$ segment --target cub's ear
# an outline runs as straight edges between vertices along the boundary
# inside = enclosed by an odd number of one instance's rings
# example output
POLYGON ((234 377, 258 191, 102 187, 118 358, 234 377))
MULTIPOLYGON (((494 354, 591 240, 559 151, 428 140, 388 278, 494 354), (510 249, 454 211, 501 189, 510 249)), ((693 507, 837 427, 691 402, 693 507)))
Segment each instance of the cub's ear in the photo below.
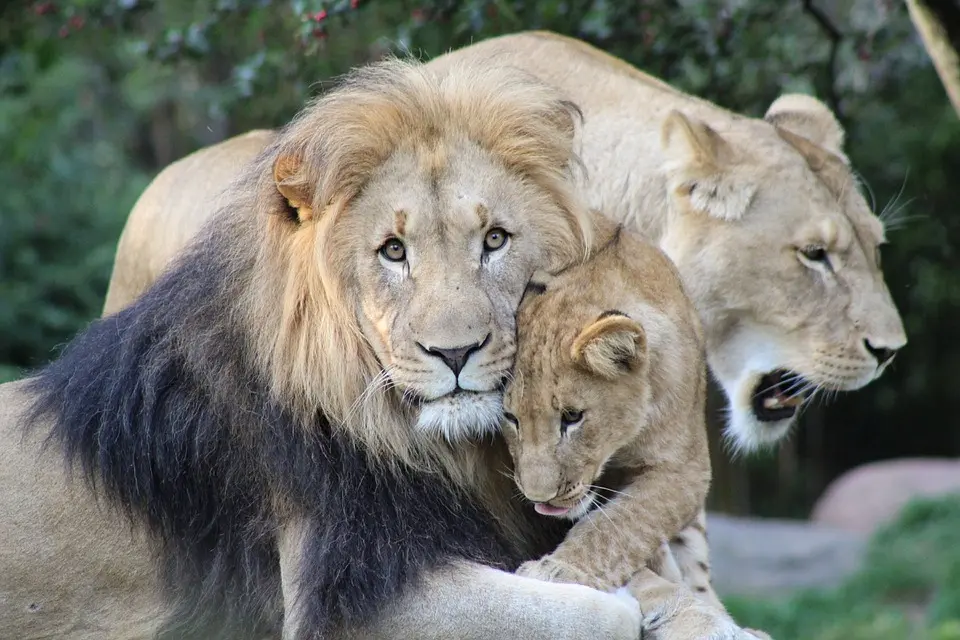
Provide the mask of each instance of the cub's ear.
POLYGON ((287 201, 292 209, 296 211, 297 219, 301 222, 305 222, 313 218, 312 204, 313 198, 312 188, 303 178, 301 173, 302 161, 298 156, 280 154, 274 162, 273 172, 277 190, 287 201))
MULTIPOLYGON (((839 157, 845 163, 850 164, 843 152, 845 133, 834 114, 825 104, 809 95, 799 94, 785 94, 773 102, 764 116, 764 120, 775 126, 782 137, 796 146, 796 141, 782 134, 784 130, 802 138, 839 157)), ((805 149, 798 149, 803 153, 805 149)))
POLYGON ((661 144, 667 158, 665 169, 670 192, 688 207, 722 220, 731 221, 740 219, 748 207, 756 191, 757 186, 735 172, 739 162, 739 155, 732 145, 706 123, 672 109, 663 123, 661 129, 661 144))
POLYGON ((644 329, 640 324, 618 311, 606 311, 594 321, 585 327, 574 340, 571 347, 571 356, 575 363, 593 373, 608 379, 614 379, 623 374, 635 371, 646 362, 647 343, 644 329))

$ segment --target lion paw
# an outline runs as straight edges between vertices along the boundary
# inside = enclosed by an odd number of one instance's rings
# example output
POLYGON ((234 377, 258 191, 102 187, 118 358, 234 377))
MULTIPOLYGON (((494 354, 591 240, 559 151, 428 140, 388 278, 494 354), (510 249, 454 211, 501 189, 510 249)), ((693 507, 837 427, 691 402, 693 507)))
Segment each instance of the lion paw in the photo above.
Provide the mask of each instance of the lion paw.
POLYGON ((548 555, 538 560, 525 562, 517 569, 516 574, 522 576, 557 583, 572 583, 597 588, 601 588, 597 580, 570 564, 553 558, 548 555))
POLYGON ((687 598, 683 598, 672 606, 645 613, 643 620, 644 637, 653 640, 671 640, 695 638, 699 640, 759 640, 762 636, 741 628, 724 612, 702 602, 687 598))

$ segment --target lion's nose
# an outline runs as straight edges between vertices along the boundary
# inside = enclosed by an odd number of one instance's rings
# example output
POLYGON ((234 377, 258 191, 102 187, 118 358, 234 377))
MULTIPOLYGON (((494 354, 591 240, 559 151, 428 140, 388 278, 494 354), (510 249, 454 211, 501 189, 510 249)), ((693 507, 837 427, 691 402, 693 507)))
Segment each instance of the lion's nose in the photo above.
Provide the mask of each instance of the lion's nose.
POLYGON ((465 365, 471 355, 485 346, 489 339, 489 334, 481 341, 470 345, 452 348, 426 347, 418 343, 421 348, 427 353, 442 360, 451 370, 458 377, 460 372, 465 365))
POLYGON ((872 344, 869 339, 865 339, 864 342, 865 347, 869 353, 875 357, 880 367, 893 358, 896 353, 895 349, 884 347, 877 347, 872 344))

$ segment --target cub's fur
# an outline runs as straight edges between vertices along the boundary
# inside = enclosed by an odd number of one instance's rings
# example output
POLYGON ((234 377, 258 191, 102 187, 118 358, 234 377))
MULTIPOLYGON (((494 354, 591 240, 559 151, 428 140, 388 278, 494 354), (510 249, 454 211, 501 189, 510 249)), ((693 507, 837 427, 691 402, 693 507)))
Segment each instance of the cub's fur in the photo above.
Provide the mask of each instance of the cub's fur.
POLYGON ((516 484, 541 514, 562 516, 577 521, 558 550, 522 569, 527 575, 580 582, 607 590, 623 586, 634 573, 647 564, 660 545, 694 520, 704 503, 710 484, 710 463, 704 413, 706 374, 701 327, 694 307, 687 298, 675 268, 661 252, 634 235, 617 229, 608 244, 589 259, 550 280, 540 295, 528 290, 518 316, 518 348, 513 381, 505 392, 503 431, 514 460, 516 484))
MULTIPOLYGON (((516 485, 539 513, 576 521, 564 541, 553 553, 521 565, 518 574, 550 581, 579 583, 610 591, 623 586, 640 573, 631 586, 642 592, 652 576, 642 577, 646 566, 674 582, 674 598, 690 600, 681 586, 684 576, 666 542, 687 527, 702 527, 702 511, 711 478, 704 413, 706 365, 700 324, 694 307, 685 294, 676 269, 664 254, 638 237, 606 223, 609 241, 586 262, 572 267, 546 282, 540 277, 529 286, 518 315, 518 349, 513 382, 506 387, 503 432, 513 458, 516 485)), ((684 637, 736 637, 737 632, 706 580, 693 587, 707 606, 698 608, 698 634, 684 637)))

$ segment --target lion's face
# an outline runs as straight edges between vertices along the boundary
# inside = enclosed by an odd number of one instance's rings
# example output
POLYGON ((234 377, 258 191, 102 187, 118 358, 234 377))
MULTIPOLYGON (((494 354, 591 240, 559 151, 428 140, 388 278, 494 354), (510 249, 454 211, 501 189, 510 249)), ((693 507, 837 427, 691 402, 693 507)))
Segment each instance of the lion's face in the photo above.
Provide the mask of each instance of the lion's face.
POLYGON ((663 246, 677 265, 703 319, 710 367, 729 399, 729 431, 738 446, 748 449, 780 439, 788 430, 804 401, 816 390, 857 390, 877 378, 907 341, 901 319, 887 289, 880 266, 880 246, 885 242, 883 224, 869 209, 839 148, 842 136, 811 101, 789 96, 774 104, 766 118, 777 127, 761 122, 750 143, 726 139, 699 123, 675 121, 665 140, 695 146, 700 167, 674 182, 672 195, 676 221, 663 246), (703 169, 704 152, 709 155, 708 170, 703 169), (789 128, 801 130, 808 138, 794 134, 789 128))
POLYGON ((515 348, 515 314, 527 282, 535 269, 543 268, 549 233, 544 230, 560 217, 557 207, 543 192, 509 172, 489 154, 465 142, 443 160, 401 150, 381 167, 346 215, 357 219, 342 241, 352 243, 353 268, 359 292, 357 311, 363 333, 383 365, 382 383, 392 385, 405 403, 418 410, 417 426, 452 439, 499 427, 502 387, 513 363, 515 348), (443 168, 424 166, 433 162, 443 162, 443 168))
POLYGON ((508 386, 504 399, 504 418, 502 431, 514 461, 516 484, 540 514, 577 520, 585 515, 596 501, 596 481, 615 454, 638 436, 649 420, 650 386, 647 371, 646 335, 642 326, 624 314, 581 303, 585 278, 560 277, 545 294, 527 297, 519 315, 519 344, 514 381, 508 386))

